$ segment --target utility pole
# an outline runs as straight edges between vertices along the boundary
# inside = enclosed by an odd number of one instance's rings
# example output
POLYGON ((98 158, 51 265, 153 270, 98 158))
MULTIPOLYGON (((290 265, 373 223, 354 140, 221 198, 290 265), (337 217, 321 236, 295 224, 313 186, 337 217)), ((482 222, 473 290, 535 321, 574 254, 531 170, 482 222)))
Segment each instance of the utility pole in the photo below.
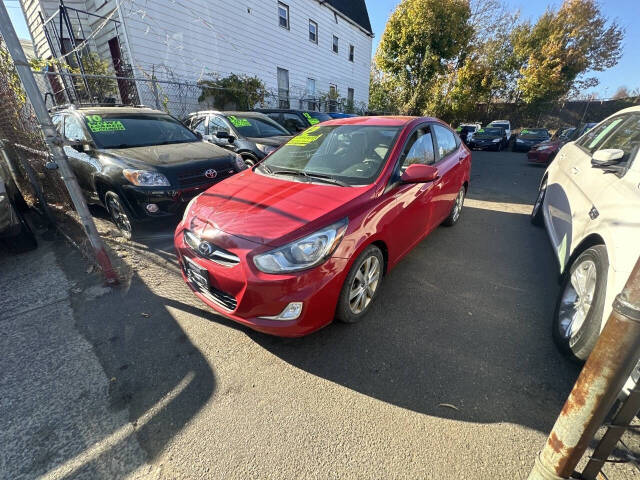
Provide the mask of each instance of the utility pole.
POLYGON ((529 480, 561 480, 571 478, 577 465, 614 403, 618 395, 637 363, 640 350, 640 257, 623 290, 615 299, 612 312, 597 342, 567 400, 529 476, 529 480))
POLYGON ((77 213, 92 247, 96 260, 102 269, 108 284, 114 285, 118 283, 118 277, 112 266, 96 227, 76 178, 69 165, 68 160, 63 148, 63 141, 52 122, 28 62, 25 56, 6 9, 4 3, 0 1, 0 32, 6 44, 24 88, 30 101, 42 130, 45 140, 60 171, 61 177, 67 188, 77 213))

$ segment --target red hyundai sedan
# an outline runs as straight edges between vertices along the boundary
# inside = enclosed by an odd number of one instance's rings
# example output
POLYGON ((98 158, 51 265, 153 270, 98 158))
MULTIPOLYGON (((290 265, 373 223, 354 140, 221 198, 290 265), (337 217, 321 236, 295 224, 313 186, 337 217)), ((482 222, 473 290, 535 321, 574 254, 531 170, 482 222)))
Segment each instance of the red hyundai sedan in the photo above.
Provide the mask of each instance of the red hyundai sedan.
POLYGON ((306 335, 327 325, 335 318, 348 323, 356 322, 366 315, 379 291, 384 275, 421 240, 440 224, 453 225, 458 221, 469 182, 471 153, 447 125, 434 118, 396 117, 355 117, 335 120, 311 127, 268 156, 259 164, 217 184, 193 200, 188 206, 175 234, 175 244, 184 279, 200 299, 222 315, 259 331, 275 335, 293 337, 306 335))

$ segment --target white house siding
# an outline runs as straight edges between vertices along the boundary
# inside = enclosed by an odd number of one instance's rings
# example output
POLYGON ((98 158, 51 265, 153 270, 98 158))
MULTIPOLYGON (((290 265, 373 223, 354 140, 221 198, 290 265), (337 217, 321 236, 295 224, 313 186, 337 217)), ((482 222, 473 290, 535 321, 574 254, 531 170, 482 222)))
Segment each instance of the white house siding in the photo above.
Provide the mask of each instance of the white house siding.
POLYGON ((197 80, 211 73, 226 75, 231 73, 255 75, 262 79, 269 90, 277 91, 277 67, 289 70, 290 97, 298 97, 304 94, 308 77, 316 79, 316 95, 328 92, 330 84, 336 85, 341 96, 346 97, 348 88, 353 88, 356 104, 368 104, 371 37, 351 22, 316 0, 289 0, 290 31, 278 26, 277 0, 227 0, 213 2, 206 0, 160 0, 151 2, 136 0, 123 0, 121 9, 126 26, 135 67, 149 74, 153 71, 160 79, 165 71, 175 78, 197 80), (318 23, 319 38, 318 45, 308 40, 309 18, 318 23), (333 34, 340 38, 340 52, 336 55, 332 50, 333 34), (349 44, 355 45, 355 62, 349 62, 349 44))

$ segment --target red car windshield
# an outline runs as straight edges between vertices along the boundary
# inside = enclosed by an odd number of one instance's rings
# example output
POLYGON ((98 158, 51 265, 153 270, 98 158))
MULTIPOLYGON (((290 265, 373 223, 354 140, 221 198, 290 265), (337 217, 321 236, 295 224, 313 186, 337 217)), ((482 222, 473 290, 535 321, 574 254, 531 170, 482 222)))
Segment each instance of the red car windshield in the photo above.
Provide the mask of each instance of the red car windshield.
POLYGON ((400 127, 351 125, 335 125, 331 126, 317 125, 308 129, 294 138, 262 162, 259 168, 261 173, 273 175, 295 175, 300 177, 332 179, 346 185, 368 185, 376 179, 385 164, 400 131, 400 127))

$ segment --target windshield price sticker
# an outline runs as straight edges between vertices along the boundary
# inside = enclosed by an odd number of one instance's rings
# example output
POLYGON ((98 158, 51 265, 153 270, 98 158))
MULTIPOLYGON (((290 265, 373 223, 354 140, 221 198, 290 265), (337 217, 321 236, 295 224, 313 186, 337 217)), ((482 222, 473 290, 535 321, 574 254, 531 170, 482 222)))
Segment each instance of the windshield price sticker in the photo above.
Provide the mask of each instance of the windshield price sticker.
POLYGON ((485 131, 484 129, 480 129, 475 133, 484 133, 485 131))
POLYGON ((296 146, 305 146, 317 140, 323 136, 323 134, 311 135, 311 133, 315 132, 320 127, 316 126, 317 127, 311 127, 305 131, 301 134, 295 137, 288 142, 287 145, 296 146))
POLYGON ((117 120, 113 121, 109 121, 103 120, 101 116, 97 115, 91 115, 87 116, 87 120, 89 128, 94 133, 104 132, 123 131, 127 129, 124 126, 121 121, 117 120))
POLYGON ((231 123, 236 127, 250 127, 251 125, 250 121, 248 119, 244 118, 238 118, 235 116, 230 116, 228 117, 231 123))
POLYGON ((311 125, 315 125, 319 123, 320 123, 319 119, 312 117, 308 112, 304 112, 303 114, 310 124, 311 125))
POLYGON ((528 131, 530 130, 524 129, 526 130, 522 130, 521 133, 523 135, 529 134, 533 132, 528 131))

